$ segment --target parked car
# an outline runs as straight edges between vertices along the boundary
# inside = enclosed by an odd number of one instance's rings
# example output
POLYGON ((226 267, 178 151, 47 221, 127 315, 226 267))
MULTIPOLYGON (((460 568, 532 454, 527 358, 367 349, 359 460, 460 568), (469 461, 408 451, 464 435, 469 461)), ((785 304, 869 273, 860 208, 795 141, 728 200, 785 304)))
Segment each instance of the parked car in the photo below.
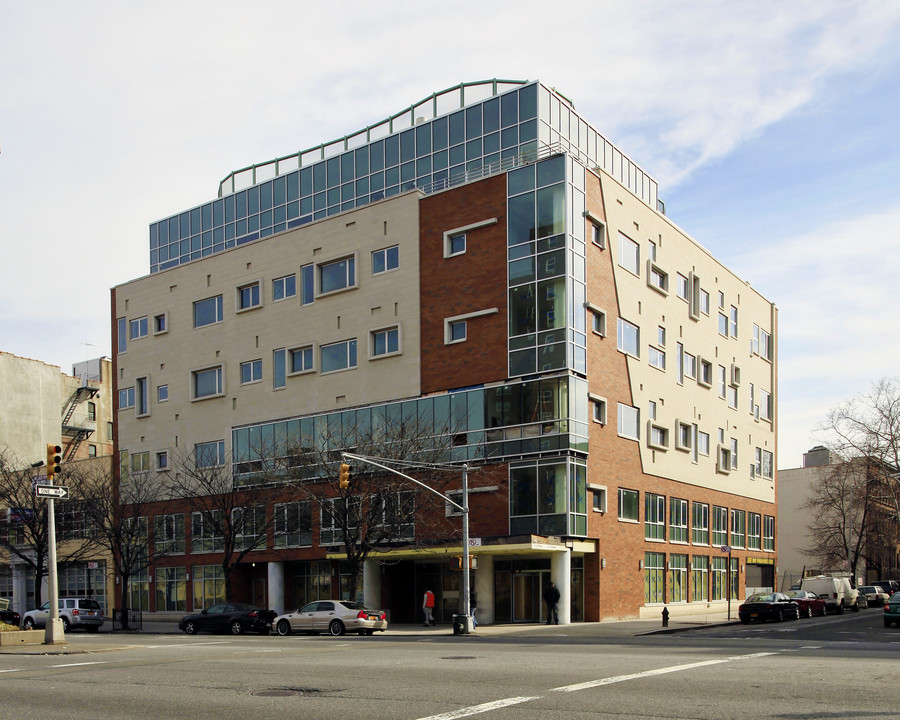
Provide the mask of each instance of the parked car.
POLYGON ((222 633, 227 632, 237 635, 247 632, 254 632, 265 635, 269 633, 272 620, 275 615, 274 611, 264 610, 252 605, 237 602, 216 604, 197 613, 188 614, 180 619, 178 628, 190 636, 201 631, 222 633))
POLYGON ((871 584, 881 588, 888 596, 889 598, 894 594, 900 591, 900 582, 893 580, 880 580, 874 581, 871 584))
MULTIPOLYGON (((83 628, 88 632, 97 632, 104 622, 103 610, 97 600, 92 598, 79 598, 65 597, 58 599, 58 615, 62 622, 64 632, 78 628, 83 628)), ((48 600, 38 608, 26 612, 22 619, 22 627, 26 629, 33 629, 45 627, 50 614, 50 604, 48 600)))
POLYGON ((375 632, 384 632, 388 627, 385 611, 369 609, 357 602, 332 600, 324 601, 320 600, 311 603, 293 612, 278 616, 274 621, 272 626, 279 635, 285 636, 296 632, 327 633, 337 636, 348 632, 363 635, 371 635, 375 632))
POLYGON ((873 585, 859 586, 857 589, 861 597, 864 596, 867 598, 869 605, 881 607, 889 600, 890 595, 878 586, 873 585))
POLYGON ((20 614, 17 612, 9 609, 9 598, 0 598, 0 622, 12 625, 18 627, 20 623, 20 614))
POLYGON ((843 613, 845 609, 859 610, 858 593, 851 587, 848 579, 834 576, 818 576, 816 577, 804 578, 801 582, 801 589, 812 592, 825 601, 827 610, 839 613, 843 613))
POLYGON ((755 594, 748 597, 738 609, 739 618, 742 623, 747 624, 754 620, 764 621, 769 620, 780 621, 788 619, 799 619, 800 613, 798 603, 784 593, 774 592, 773 593, 755 594))
POLYGON ((813 615, 822 616, 826 615, 826 606, 825 601, 817 597, 814 593, 804 590, 791 590, 784 594, 798 604, 800 615, 804 617, 812 617, 813 615))
POLYGON ((887 603, 884 607, 884 626, 889 628, 892 623, 897 623, 898 627, 900 627, 900 591, 892 595, 887 603))

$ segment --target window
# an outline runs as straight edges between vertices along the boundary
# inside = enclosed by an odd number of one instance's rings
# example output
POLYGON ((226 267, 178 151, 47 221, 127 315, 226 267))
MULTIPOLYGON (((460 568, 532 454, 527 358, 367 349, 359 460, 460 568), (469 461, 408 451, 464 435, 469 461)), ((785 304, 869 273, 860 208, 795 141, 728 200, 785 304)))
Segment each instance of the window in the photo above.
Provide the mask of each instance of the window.
POLYGON ((241 377, 241 384, 246 384, 258 382, 262 380, 262 362, 260 358, 256 360, 241 363, 240 367, 241 377))
POLYGON ((710 313, 710 296, 708 292, 704 290, 700 289, 699 294, 699 309, 703 314, 708 316, 710 313))
POLYGON ((144 416, 149 414, 149 381, 147 377, 136 378, 135 396, 136 410, 136 416, 144 416))
POLYGON ((446 344, 466 341, 467 337, 467 324, 465 320, 460 320, 458 321, 452 321, 447 323, 447 339, 446 344))
POLYGON ((235 549, 239 551, 265 548, 266 538, 266 509, 264 505, 233 508, 231 514, 235 543, 235 549))
POLYGON ((193 553, 224 551, 223 512, 220 508, 212 510, 192 513, 191 534, 191 547, 193 553))
POLYGON ((119 390, 119 409, 133 408, 135 404, 135 390, 134 386, 129 388, 124 388, 119 390))
POLYGON ((646 552, 644 562, 644 599, 646 603, 661 603, 665 602, 664 582, 665 566, 665 555, 662 553, 656 553, 646 552))
POLYGON ((731 546, 737 548, 743 548, 745 541, 745 511, 741 510, 731 509, 731 546))
POLYGON ((593 511, 603 513, 607 512, 607 488, 604 486, 592 485, 588 485, 588 489, 592 490, 592 507, 593 511))
POLYGON ((193 400, 219 396, 223 394, 223 379, 222 366, 210 368, 191 372, 193 400))
POLYGON ((312 345, 302 347, 289 350, 290 358, 290 374, 309 372, 314 370, 314 349, 312 345))
POLYGON ((96 421, 96 403, 92 402, 87 402, 87 419, 90 421, 96 421))
POLYGON ((223 318, 223 300, 221 295, 194 302, 193 307, 194 327, 197 328, 213 324, 222 322, 223 318))
POLYGON ((772 452, 757 447, 755 450, 755 462, 752 468, 751 476, 761 477, 768 479, 773 479, 773 466, 774 456, 772 452))
POLYGON ((350 257, 339 260, 318 265, 319 285, 319 294, 325 294, 347 289, 355 286, 355 257, 350 257))
POLYGON ((598 307, 588 304, 586 305, 590 314, 590 319, 592 332, 598 335, 605 337, 607 332, 606 312, 598 307))
POLYGON ((692 502, 692 543, 696 545, 709 545, 709 504, 692 502))
POLYGON ((689 353, 684 353, 684 375, 689 378, 696 379, 697 367, 696 357, 689 353))
POLYGON ((738 403, 738 388, 732 385, 729 385, 726 390, 726 398, 728 407, 732 409, 737 409, 738 403))
POLYGON ((89 444, 88 447, 88 457, 94 458, 97 457, 97 446, 94 444, 89 444))
POLYGON ((261 305, 260 282, 256 282, 237 288, 237 305, 238 311, 245 310, 257 307, 261 305))
POLYGON ((606 248, 606 231, 605 224, 599 221, 592 220, 590 234, 592 243, 601 248, 606 248))
POLYGON ((747 549, 752 550, 761 550, 761 514, 750 512, 748 513, 747 536, 747 549))
POLYGON ((725 337, 728 337, 728 317, 724 314, 719 312, 718 317, 718 330, 719 334, 725 337))
POLYGON ((308 546, 312 545, 311 524, 311 503, 306 501, 277 504, 274 507, 274 548, 308 546))
POLYGON ((648 401, 648 418, 651 420, 657 420, 657 401, 652 401, 648 401))
POLYGON ((168 401, 169 397, 168 389, 168 385, 161 385, 157 387, 157 402, 160 403, 168 401))
POLYGON ((648 425, 648 435, 647 440, 648 446, 655 449, 664 450, 668 449, 669 440, 668 429, 649 420, 648 425))
POLYGON ((775 548, 775 517, 767 515, 763 517, 763 550, 773 552, 775 548))
POLYGON ((710 448, 710 437, 708 433, 701 431, 698 434, 698 451, 701 455, 708 456, 710 448))
POLYGON ((466 251, 467 239, 465 233, 455 233, 457 234, 448 235, 446 239, 445 250, 445 257, 451 257, 457 255, 464 254, 466 251))
POLYGON ((768 360, 772 361, 772 350, 771 335, 755 324, 753 324, 753 333, 751 341, 751 352, 756 355, 768 360))
POLYGON ((717 546, 726 546, 728 542, 727 524, 728 522, 728 513, 726 507, 713 506, 712 511, 712 545, 717 546))
POLYGON ((670 602, 687 602, 687 568, 688 556, 681 554, 671 554, 669 561, 669 582, 670 602))
POLYGON ((678 297, 686 301, 689 299, 688 278, 677 272, 676 283, 677 281, 676 293, 678 297))
POLYGON ((158 515, 154 519, 154 537, 156 554, 179 554, 185 552, 185 531, 183 514, 158 515))
POLYGON ((687 500, 673 498, 670 500, 669 533, 670 542, 688 543, 688 504, 687 500))
POLYGON ((371 357, 377 357, 399 353, 399 327, 394 327, 370 332, 371 344, 370 349, 371 357))
POLYGON ((649 268, 647 280, 648 286, 660 293, 664 295, 668 295, 669 283, 668 274, 651 261, 649 264, 649 268))
POLYGON ((638 244, 627 236, 619 231, 619 253, 618 264, 622 267, 635 275, 640 275, 640 249, 638 244))
POLYGON ((759 389, 759 418, 768 421, 772 421, 773 411, 772 396, 769 392, 759 389))
POLYGON ((186 578, 185 567, 167 567, 156 569, 156 611, 186 612, 186 578))
POLYGON ((607 422, 607 400, 601 396, 591 395, 589 397, 593 407, 593 420, 601 425, 605 425, 607 422))
POLYGON ((697 383, 708 388, 712 386, 713 376, 712 362, 701 358, 699 361, 699 369, 697 379, 697 383))
POLYGON ((154 316, 153 330, 154 334, 161 334, 167 332, 168 328, 168 324, 167 313, 165 313, 154 316))
POLYGON ((692 425, 676 420, 675 425, 675 430, 676 436, 675 443, 675 447, 680 450, 690 452, 693 448, 693 429, 692 425))
POLYGON ((706 601, 708 598, 708 576, 709 560, 708 556, 693 556, 691 568, 692 580, 692 593, 691 597, 693 602, 706 601))
POLYGON ((650 540, 665 540, 665 496, 649 493, 645 493, 645 539, 650 540))
POLYGON ((130 339, 133 340, 145 337, 148 335, 148 319, 146 316, 141 318, 135 319, 130 321, 130 339))
POLYGON ((272 289, 273 302, 296 296, 296 276, 293 274, 273 280, 273 291, 272 289))
POLYGON ((666 367, 666 359, 665 352, 653 346, 649 346, 648 353, 648 361, 651 367, 664 371, 666 367))
POLYGON ((712 558, 712 585, 711 600, 721 600, 725 599, 725 592, 727 584, 726 579, 727 557, 721 557, 717 556, 712 558))
POLYGON ((725 307, 725 299, 724 292, 720 291, 718 293, 718 308, 720 309, 724 309, 725 307))
POLYGON ((156 453, 156 466, 158 471, 168 470, 168 456, 167 451, 160 451, 156 453))
POLYGON ((618 405, 617 424, 618 435, 624 437, 636 440, 640 440, 639 425, 639 409, 619 403, 618 405))
POLYGON ((209 442, 195 444, 195 465, 197 469, 225 466, 225 445, 224 440, 209 442))
POLYGON ((736 471, 738 464, 738 442, 736 438, 730 438, 731 469, 736 471))
POLYGON ((639 519, 638 515, 639 511, 639 495, 638 491, 619 488, 618 493, 618 519, 620 520, 637 522, 639 519))
POLYGON ((321 347, 321 355, 320 370, 322 374, 326 373, 354 368, 357 366, 357 341, 354 339, 326 345, 321 347))
POLYGON ((391 247, 372 252, 372 274, 375 275, 399 268, 399 246, 396 245, 391 247))
POLYGON ((214 606, 224 607, 225 599, 225 585, 224 572, 221 565, 194 565, 192 581, 193 589, 193 608, 196 613, 209 608, 211 613, 214 606))
POLYGON ((731 448, 720 444, 717 449, 717 464, 716 471, 722 474, 727 474, 731 472, 732 468, 732 457, 731 448))
POLYGON ((117 351, 121 354, 127 351, 127 318, 117 318, 117 351))
POLYGON ((730 313, 729 332, 731 337, 737 338, 738 334, 738 309, 734 306, 730 306, 730 313))
POLYGON ((639 353, 640 343, 640 333, 638 327, 622 318, 618 318, 617 323, 617 347, 619 351, 636 357, 640 357, 639 353))
POLYGON ((284 388, 286 384, 286 348, 281 348, 273 351, 273 389, 277 389, 284 388))
POLYGON ((723 399, 726 397, 727 379, 727 374, 725 366, 718 365, 718 396, 723 399))
POLYGON ((345 525, 350 525, 350 530, 354 529, 358 521, 359 507, 358 501, 354 499, 334 498, 323 501, 320 507, 320 531, 319 544, 323 546, 339 544, 343 542, 345 525))
POLYGON ((305 305, 313 303, 315 295, 314 278, 314 265, 310 264, 301 267, 301 304, 305 305))
POLYGON ((142 473, 149 472, 150 468, 150 457, 149 452, 144 452, 140 453, 132 453, 130 457, 131 459, 131 463, 130 468, 132 473, 142 473))

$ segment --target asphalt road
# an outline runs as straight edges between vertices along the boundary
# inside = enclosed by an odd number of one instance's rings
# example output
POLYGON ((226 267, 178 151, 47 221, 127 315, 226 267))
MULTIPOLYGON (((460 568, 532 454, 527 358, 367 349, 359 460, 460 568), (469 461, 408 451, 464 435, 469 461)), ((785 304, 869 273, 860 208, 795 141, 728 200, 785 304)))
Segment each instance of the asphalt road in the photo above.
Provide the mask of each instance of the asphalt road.
POLYGON ((258 637, 158 635, 71 635, 72 642, 86 652, 66 655, 0 654, 0 718, 21 720, 53 718, 101 720, 107 718, 249 720, 292 718, 332 720, 449 720, 474 716, 487 720, 582 718, 684 718, 718 720, 733 718, 900 718, 900 629, 884 629, 879 611, 764 625, 729 625, 676 633, 620 637, 599 636, 595 625, 526 629, 501 636, 258 637))

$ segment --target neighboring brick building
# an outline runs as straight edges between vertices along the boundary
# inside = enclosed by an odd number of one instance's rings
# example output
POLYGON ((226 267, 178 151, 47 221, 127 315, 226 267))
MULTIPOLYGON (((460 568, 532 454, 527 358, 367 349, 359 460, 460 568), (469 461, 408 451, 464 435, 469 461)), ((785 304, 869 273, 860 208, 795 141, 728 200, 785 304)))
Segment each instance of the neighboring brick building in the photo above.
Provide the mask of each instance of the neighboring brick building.
MULTIPOLYGON (((729 570, 735 599, 748 588, 775 587, 776 308, 665 217, 654 181, 592 128, 564 99, 539 82, 494 81, 450 88, 352 136, 228 176, 216 200, 150 225, 150 274, 112 289, 115 372, 119 403, 117 449, 133 472, 170 473, 170 453, 189 451, 233 470, 235 483, 253 483, 255 465, 267 462, 253 438, 287 436, 307 422, 337 422, 399 404, 437 434, 453 423, 453 459, 473 466, 470 508, 479 622, 533 622, 546 618, 541 592, 551 578, 562 591, 562 622, 620 617, 699 611, 726 600, 729 570)), ((273 536, 238 569, 238 593, 278 610, 339 593, 341 548, 323 541, 321 517, 313 517, 309 535, 288 544, 273 536)), ((426 548, 400 543, 365 565, 366 601, 389 608, 395 622, 416 620, 419 592, 426 583, 438 591, 437 617, 447 620, 460 606, 459 576, 448 565, 460 542, 449 537, 426 548)), ((153 569, 147 611, 176 613, 209 603, 199 578, 215 578, 217 555, 191 548, 191 523, 182 518, 180 548, 153 569)), ((432 526, 436 518, 421 517, 416 527, 432 526)), ((459 522, 448 509, 442 521, 459 522)))

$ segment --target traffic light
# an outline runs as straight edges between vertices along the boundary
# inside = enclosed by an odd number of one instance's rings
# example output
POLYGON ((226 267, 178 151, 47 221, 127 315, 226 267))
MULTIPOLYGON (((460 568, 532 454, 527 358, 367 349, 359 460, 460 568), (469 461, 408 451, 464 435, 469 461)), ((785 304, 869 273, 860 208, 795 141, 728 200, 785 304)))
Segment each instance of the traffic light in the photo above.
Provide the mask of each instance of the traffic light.
POLYGON ((341 463, 340 467, 339 476, 339 485, 340 489, 346 489, 349 487, 350 477, 350 466, 345 463, 341 463))
POLYGON ((61 471, 60 465, 62 448, 58 445, 54 444, 47 444, 46 465, 47 466, 46 475, 48 480, 52 480, 53 477, 61 471))

